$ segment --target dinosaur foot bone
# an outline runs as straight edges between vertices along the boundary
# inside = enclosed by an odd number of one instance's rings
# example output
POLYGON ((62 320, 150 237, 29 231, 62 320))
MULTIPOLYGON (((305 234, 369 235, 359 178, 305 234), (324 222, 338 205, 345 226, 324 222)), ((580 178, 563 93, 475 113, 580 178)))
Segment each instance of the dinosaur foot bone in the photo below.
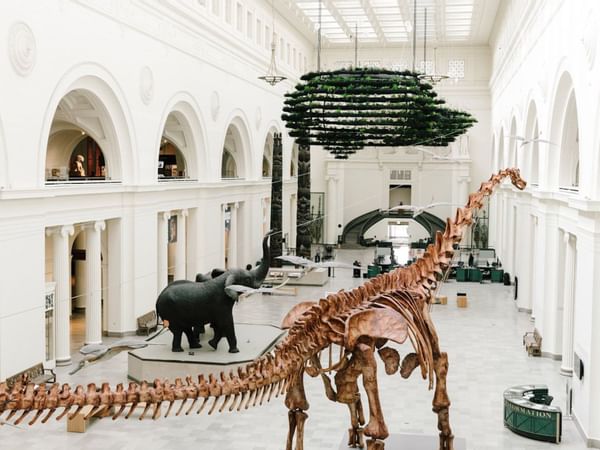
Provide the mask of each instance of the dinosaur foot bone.
POLYGON ((353 448, 361 448, 361 449, 365 447, 363 432, 362 428, 349 428, 349 434, 348 447, 353 448))
POLYGON ((384 441, 376 440, 369 439, 367 442, 367 450, 383 450, 385 449, 385 445, 384 441))
POLYGON ((448 436, 441 433, 440 434, 440 441, 439 450, 454 450, 453 442, 454 436, 452 435, 448 436))

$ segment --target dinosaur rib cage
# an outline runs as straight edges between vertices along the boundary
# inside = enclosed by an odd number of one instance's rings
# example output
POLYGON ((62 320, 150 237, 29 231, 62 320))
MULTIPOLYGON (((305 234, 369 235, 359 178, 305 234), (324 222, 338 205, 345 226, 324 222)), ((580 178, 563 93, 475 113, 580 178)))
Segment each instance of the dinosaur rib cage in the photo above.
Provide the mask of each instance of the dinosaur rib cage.
POLYGON ((518 169, 506 169, 493 176, 475 193, 470 195, 466 207, 458 209, 454 220, 448 219, 444 233, 437 233, 434 244, 429 245, 424 255, 409 267, 397 269, 390 273, 380 275, 349 291, 340 291, 308 307, 293 324, 284 340, 275 346, 273 350, 233 373, 210 374, 207 379, 200 374, 196 383, 189 375, 184 382, 178 378, 173 382, 157 379, 151 384, 145 381, 139 384, 131 382, 126 390, 121 382, 112 390, 108 383, 103 383, 99 389, 93 382, 85 388, 79 384, 73 391, 69 384, 37 385, 21 379, 11 388, 0 382, 0 425, 15 418, 13 423, 18 425, 33 411, 35 416, 28 422, 31 426, 46 412, 41 422, 45 423, 61 407, 57 420, 66 416, 73 417, 85 406, 93 406, 87 417, 112 406, 119 407, 112 419, 118 418, 129 408, 125 418, 130 417, 138 405, 145 405, 140 420, 152 409, 151 418, 156 419, 161 416, 163 402, 168 405, 165 417, 169 415, 175 402, 181 402, 175 415, 192 413, 200 399, 196 413, 241 409, 263 403, 286 392, 293 377, 323 350, 335 344, 352 352, 347 346, 347 323, 353 315, 370 310, 392 310, 400 315, 407 327, 407 334, 415 350, 423 378, 429 378, 430 389, 433 382, 433 353, 438 347, 438 338, 429 314, 431 297, 449 266, 453 255, 453 246, 461 240, 464 228, 472 223, 473 210, 482 207, 484 197, 490 195, 503 178, 508 177, 517 188, 524 189, 526 184, 520 177, 518 169))

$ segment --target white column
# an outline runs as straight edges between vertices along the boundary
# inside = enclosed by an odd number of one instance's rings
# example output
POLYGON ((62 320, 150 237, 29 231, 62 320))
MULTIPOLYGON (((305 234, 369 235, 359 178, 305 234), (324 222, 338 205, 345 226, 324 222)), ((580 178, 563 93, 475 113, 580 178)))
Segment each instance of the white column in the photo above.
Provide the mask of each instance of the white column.
POLYGON ((230 206, 230 222, 229 245, 229 249, 228 268, 238 268, 238 212, 239 204, 240 203, 236 202, 230 206))
POLYGON ((105 221, 96 221, 86 227, 86 264, 87 278, 86 301, 86 316, 85 320, 86 324, 86 344, 97 344, 102 342, 102 295, 101 272, 101 232, 106 228, 105 221))
POLYGON ((182 210, 177 213, 177 237, 176 248, 175 263, 174 280, 182 280, 186 279, 186 243, 187 239, 186 234, 186 222, 188 214, 187 208, 182 210))
POLYGON ((159 213, 158 224, 157 243, 158 241, 157 264, 157 279, 158 283, 157 288, 157 294, 161 292, 168 284, 168 232, 169 220, 171 216, 170 212, 162 212, 164 213, 159 213))
POLYGON ((328 243, 336 243, 337 241, 336 237, 337 215, 336 207, 337 193, 337 178, 333 176, 326 176, 327 184, 327 196, 328 194, 327 203, 327 210, 325 211, 326 217, 327 230, 327 234, 326 238, 328 243))
POLYGON ((58 366, 68 365, 71 363, 70 346, 70 310, 71 286, 70 281, 71 277, 70 260, 69 237, 74 234, 74 228, 71 224, 47 230, 47 235, 52 235, 53 239, 53 278, 56 284, 55 299, 56 360, 58 366))
POLYGON ((563 301, 562 347, 562 360, 560 369, 561 375, 572 377, 573 369, 574 352, 573 347, 574 323, 574 298, 575 276, 575 256, 574 239, 570 233, 564 232, 565 256, 565 263, 563 301))

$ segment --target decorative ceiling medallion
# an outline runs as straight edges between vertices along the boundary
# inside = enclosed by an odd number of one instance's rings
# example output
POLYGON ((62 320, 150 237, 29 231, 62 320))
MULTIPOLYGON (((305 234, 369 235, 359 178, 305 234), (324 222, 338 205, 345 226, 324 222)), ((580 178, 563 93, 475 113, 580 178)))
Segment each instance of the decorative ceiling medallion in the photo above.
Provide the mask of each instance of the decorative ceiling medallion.
POLYGON ((213 121, 216 121, 220 108, 220 101, 219 94, 215 91, 213 91, 210 98, 210 104, 211 114, 213 121))
POLYGON ((36 45, 35 38, 29 26, 22 22, 16 22, 11 27, 9 31, 8 50, 11 63, 16 73, 22 76, 26 76, 30 74, 34 67, 36 62, 36 45))
POLYGON ((154 85, 153 74, 151 70, 148 66, 143 66, 140 72, 140 97, 144 104, 149 105, 153 98, 154 90, 154 85))
POLYGON ((257 130, 259 129, 262 121, 262 111, 260 107, 260 106, 256 108, 256 112, 255 125, 257 130))

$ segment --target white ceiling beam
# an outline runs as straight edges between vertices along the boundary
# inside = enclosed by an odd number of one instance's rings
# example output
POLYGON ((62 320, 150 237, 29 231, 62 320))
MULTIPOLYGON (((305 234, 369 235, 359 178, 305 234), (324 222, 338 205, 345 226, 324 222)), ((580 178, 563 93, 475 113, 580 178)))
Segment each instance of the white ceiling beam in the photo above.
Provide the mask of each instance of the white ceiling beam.
POLYGON ((325 7, 329 10, 330 14, 334 17, 342 29, 346 34, 349 38, 354 35, 354 31, 350 29, 349 25, 345 21, 343 17, 335 6, 331 0, 322 0, 325 7))
POLYGON ((372 7, 369 0, 361 0, 362 6, 370 22, 372 27, 376 33, 378 37, 379 43, 385 46, 387 44, 387 40, 379 22, 377 16, 372 7))

